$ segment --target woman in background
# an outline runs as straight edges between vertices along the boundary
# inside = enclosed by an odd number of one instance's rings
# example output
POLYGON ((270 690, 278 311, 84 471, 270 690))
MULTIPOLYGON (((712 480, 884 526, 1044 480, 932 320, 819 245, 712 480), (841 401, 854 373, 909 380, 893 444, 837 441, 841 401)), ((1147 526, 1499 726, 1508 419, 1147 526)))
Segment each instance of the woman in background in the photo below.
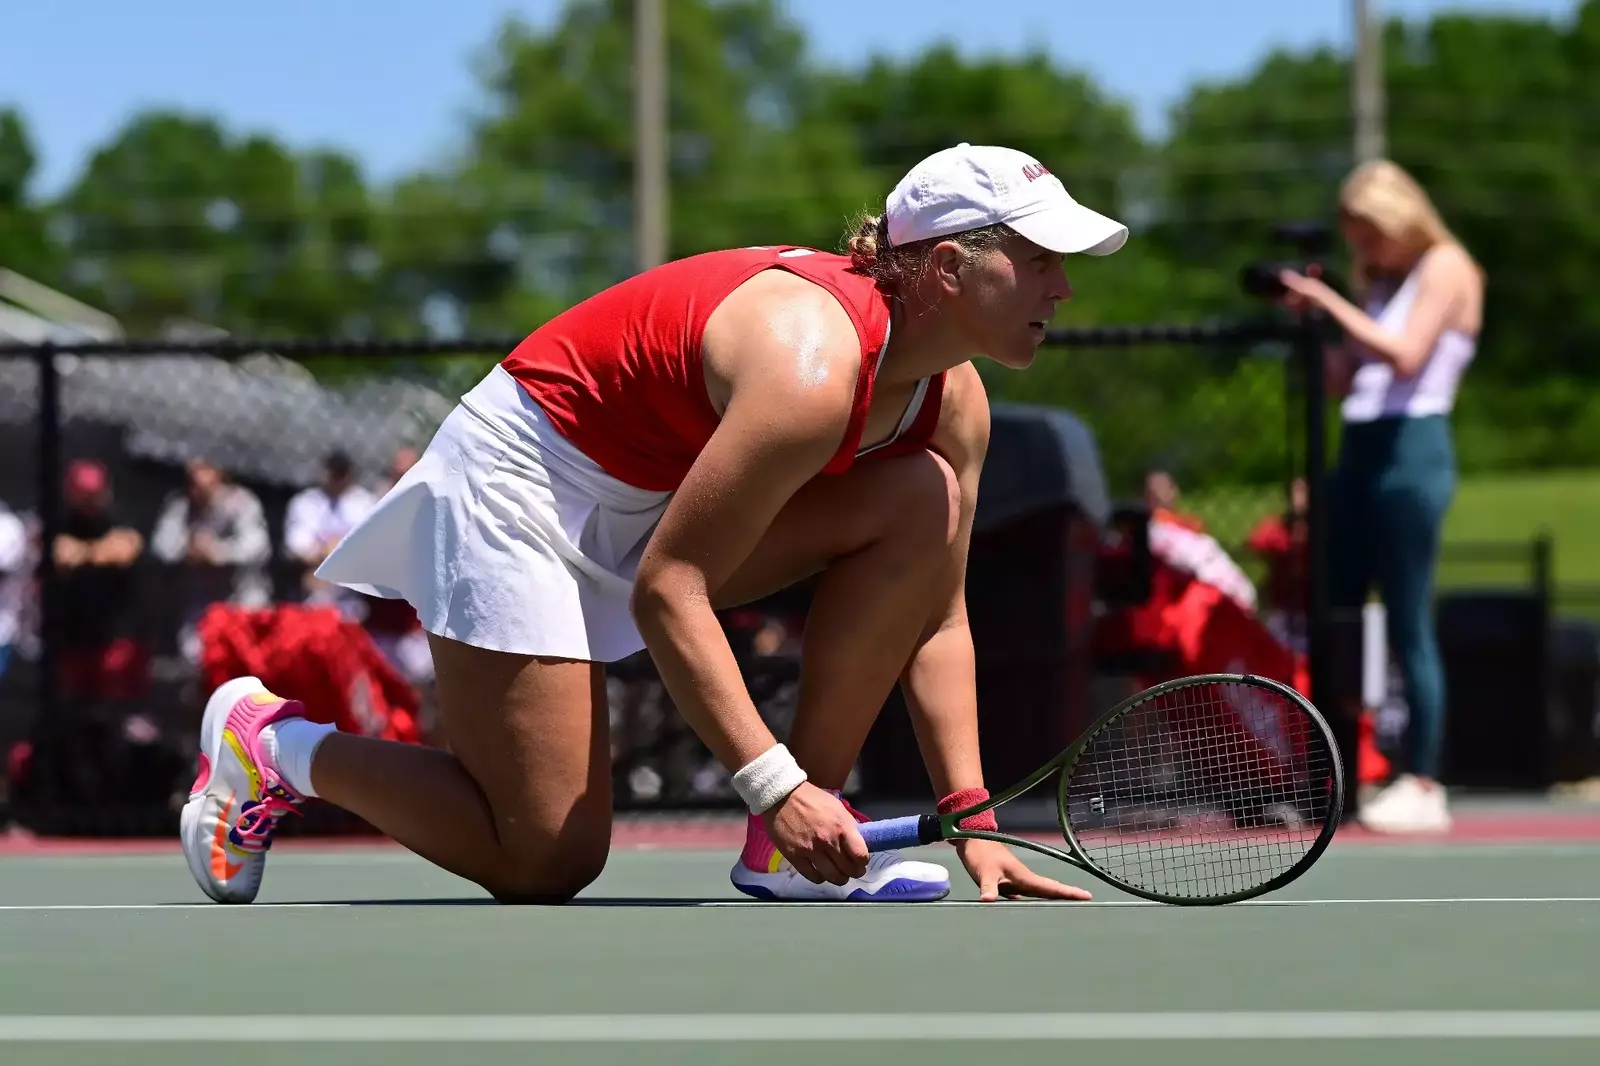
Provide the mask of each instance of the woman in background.
POLYGON ((1330 388, 1342 398, 1343 435, 1338 462, 1331 479, 1330 602, 1334 609, 1359 609, 1375 580, 1386 612, 1388 643, 1404 678, 1410 717, 1399 776, 1360 810, 1359 820, 1370 830, 1386 832, 1442 831, 1451 825, 1444 790, 1437 782, 1445 705, 1444 676, 1433 622, 1432 589, 1442 524, 1457 484, 1450 418, 1461 379, 1474 355, 1482 318, 1484 272, 1446 227, 1422 187, 1398 165, 1382 159, 1359 167, 1347 178, 1340 195, 1341 230, 1352 254, 1352 287, 1365 310, 1342 297, 1318 277, 1285 272, 1290 307, 1317 306, 1345 330, 1346 344, 1330 358, 1330 388))

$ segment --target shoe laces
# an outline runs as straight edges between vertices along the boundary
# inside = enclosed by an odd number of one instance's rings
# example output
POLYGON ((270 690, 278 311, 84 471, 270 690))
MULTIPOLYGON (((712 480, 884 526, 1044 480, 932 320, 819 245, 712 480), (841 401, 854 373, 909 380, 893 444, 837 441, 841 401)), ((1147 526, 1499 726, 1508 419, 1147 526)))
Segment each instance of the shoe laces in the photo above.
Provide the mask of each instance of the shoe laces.
POLYGON ((259 800, 246 801, 241 807, 239 818, 229 832, 230 840, 238 847, 247 850, 264 852, 269 849, 281 818, 287 815, 300 815, 300 798, 276 781, 265 782, 263 797, 259 800))
POLYGON ((869 876, 880 873, 889 868, 905 861, 904 856, 899 851, 890 850, 873 853, 869 858, 867 868, 867 875, 869 876))
MULTIPOLYGON (((904 856, 899 852, 891 850, 873 853, 869 856, 864 878, 870 878, 897 864, 905 861, 904 856)), ((779 872, 791 875, 797 878, 802 877, 798 870, 785 858, 780 861, 779 872)))

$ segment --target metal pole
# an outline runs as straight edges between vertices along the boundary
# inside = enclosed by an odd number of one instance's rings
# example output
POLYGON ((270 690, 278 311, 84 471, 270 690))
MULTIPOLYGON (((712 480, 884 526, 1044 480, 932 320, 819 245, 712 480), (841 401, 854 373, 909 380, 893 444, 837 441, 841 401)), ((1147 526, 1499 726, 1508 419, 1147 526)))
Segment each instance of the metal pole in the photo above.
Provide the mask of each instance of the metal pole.
POLYGON ((662 0, 634 0, 634 140, 635 264, 639 272, 665 262, 667 254, 667 127, 668 121, 664 19, 662 0))
POLYGON ((1381 21, 1374 18, 1372 12, 1373 0, 1351 0, 1354 44, 1353 78, 1354 152, 1357 163, 1366 162, 1383 156, 1386 152, 1382 30, 1381 21))
POLYGON ((60 629, 60 596, 54 557, 54 544, 61 527, 61 436, 60 385, 56 347, 46 343, 37 350, 38 398, 37 510, 40 534, 40 553, 38 565, 39 599, 39 714, 34 727, 36 737, 43 730, 56 731, 60 718, 58 644, 60 629))
POLYGON ((1308 667, 1312 702, 1322 711, 1335 735, 1346 778, 1344 815, 1355 814, 1358 738, 1358 723, 1351 715, 1343 694, 1347 686, 1336 685, 1332 670, 1334 636, 1331 625, 1328 550, 1331 532, 1326 483, 1326 392, 1323 342, 1315 312, 1306 311, 1299 320, 1296 343, 1304 377, 1306 443, 1305 450, 1305 476, 1307 487, 1307 623, 1308 667))

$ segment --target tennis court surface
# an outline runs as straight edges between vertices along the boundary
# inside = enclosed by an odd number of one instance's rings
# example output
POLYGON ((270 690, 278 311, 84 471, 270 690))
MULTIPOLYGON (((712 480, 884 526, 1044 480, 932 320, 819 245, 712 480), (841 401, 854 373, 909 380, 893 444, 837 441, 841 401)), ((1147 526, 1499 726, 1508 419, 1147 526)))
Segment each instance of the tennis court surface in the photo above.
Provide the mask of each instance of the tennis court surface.
POLYGON ((184 1066, 202 1063, 386 1064, 573 1063, 864 1063, 969 1064, 1045 1054, 1104 1064, 1388 1063, 1600 1063, 1600 836, 1592 816, 1531 840, 1526 833, 1463 832, 1435 844, 1382 844, 1344 833, 1309 875, 1269 900, 1204 910, 1136 903, 1041 856, 1037 867, 1091 888, 1094 904, 980 903, 946 846, 921 849, 956 870, 953 900, 935 905, 778 905, 741 902, 725 878, 735 849, 719 845, 728 828, 661 836, 623 830, 604 878, 577 903, 561 908, 509 908, 396 848, 282 842, 258 904, 236 909, 204 902, 175 848, 9 848, 0 853, 0 1061, 12 1066, 184 1066))

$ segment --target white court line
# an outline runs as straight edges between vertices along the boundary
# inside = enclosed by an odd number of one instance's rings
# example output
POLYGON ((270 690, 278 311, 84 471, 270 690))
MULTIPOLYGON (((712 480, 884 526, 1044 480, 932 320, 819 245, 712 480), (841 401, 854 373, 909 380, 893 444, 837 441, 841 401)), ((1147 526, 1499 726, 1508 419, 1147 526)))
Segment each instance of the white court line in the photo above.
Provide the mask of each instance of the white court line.
MULTIPOLYGON (((831 904, 824 902, 731 900, 698 900, 680 904, 668 897, 658 901, 663 908, 801 908, 809 910, 864 913, 887 908, 947 909, 952 908, 978 908, 1003 911, 1045 907, 1072 909, 1178 908, 1165 904, 1143 901, 1080 902, 1031 900, 988 903, 969 900, 930 902, 880 902, 869 904, 831 904)), ((428 906, 451 907, 455 901, 413 903, 402 898, 389 902, 378 900, 358 902, 323 901, 301 902, 260 902, 247 905, 224 905, 200 902, 81 904, 0 904, 0 912, 148 911, 189 911, 238 914, 264 910, 335 909, 428 906)), ((1226 908, 1330 906, 1528 904, 1600 904, 1600 897, 1460 897, 1456 898, 1395 898, 1261 899, 1229 904, 1226 908)), ((598 904, 623 908, 651 908, 652 902, 607 904, 605 897, 594 897, 587 908, 582 901, 561 909, 582 911, 598 904)), ((464 902, 497 909, 474 897, 463 897, 464 902)))
POLYGON ((776 1014, 437 1015, 119 1016, 28 1015, 0 1016, 0 1042, 235 1043, 511 1043, 796 1042, 944 1040, 1063 1040, 1067 1041, 1429 1039, 1508 1038, 1600 1038, 1600 1011, 1404 1011, 1124 1013, 776 1014))
MULTIPOLYGON (((1600 903, 1600 897, 1463 897, 1459 898, 1386 898, 1258 899, 1229 904, 1227 908, 1363 905, 1490 904, 1545 904, 1600 903)), ((1172 905, 1139 900, 1122 900, 1081 902, 1045 900, 1007 901, 1003 904, 964 900, 947 901, 930 904, 936 907, 967 907, 1016 909, 1019 905, 1023 907, 1057 907, 1075 909, 1178 908, 1172 905)), ((733 907, 816 907, 820 904, 792 901, 705 901, 696 905, 710 908, 733 907)), ((885 906, 928 907, 928 903, 876 903, 860 905, 862 909, 885 906)))

